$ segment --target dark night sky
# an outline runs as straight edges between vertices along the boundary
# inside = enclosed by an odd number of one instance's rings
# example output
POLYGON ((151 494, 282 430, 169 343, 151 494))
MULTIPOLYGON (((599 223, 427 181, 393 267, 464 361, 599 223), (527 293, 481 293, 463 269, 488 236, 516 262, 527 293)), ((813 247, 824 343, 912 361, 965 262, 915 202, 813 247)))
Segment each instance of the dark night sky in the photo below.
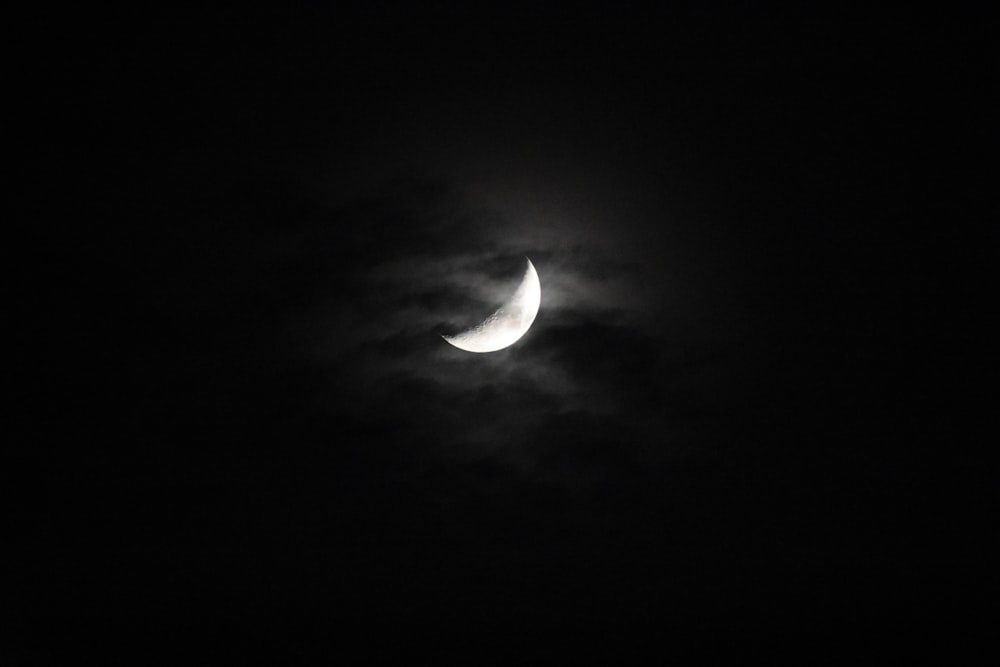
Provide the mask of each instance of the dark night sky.
POLYGON ((687 646, 710 656, 735 648, 749 655, 802 641, 805 662, 876 641, 888 651, 953 641, 943 628, 959 618, 965 642, 986 622, 972 611, 987 599, 984 506, 990 470, 977 461, 965 372, 990 366, 988 329, 964 325, 970 310, 996 323, 995 306, 972 296, 997 238, 975 197, 987 187, 987 24, 979 17, 736 8, 611 9, 590 3, 482 12, 448 6, 332 9, 317 3, 276 12, 222 5, 196 11, 35 17, 25 25, 20 80, 31 87, 30 119, 20 126, 30 151, 20 227, 38 248, 21 277, 29 287, 15 350, 29 365, 12 451, 32 490, 14 499, 17 652, 40 663, 113 644, 134 647, 140 665, 173 649, 228 663, 231 656, 322 657, 359 642, 378 655, 424 642, 441 648, 482 642, 488 653, 522 655, 524 638, 557 640, 560 654, 687 646), (533 329, 513 347, 487 356, 462 353, 440 339, 485 317, 515 286, 525 255, 537 265, 543 302, 533 329))

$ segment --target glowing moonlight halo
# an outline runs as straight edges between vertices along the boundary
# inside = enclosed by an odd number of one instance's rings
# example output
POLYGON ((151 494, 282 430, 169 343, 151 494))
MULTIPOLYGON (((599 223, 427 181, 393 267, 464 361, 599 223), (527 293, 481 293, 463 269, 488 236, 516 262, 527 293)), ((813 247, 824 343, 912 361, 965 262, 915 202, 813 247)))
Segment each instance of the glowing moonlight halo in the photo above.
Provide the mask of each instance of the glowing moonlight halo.
POLYGON ((470 352, 483 353, 495 351, 508 347, 521 338, 528 330, 534 321, 539 309, 541 295, 539 278, 531 260, 527 258, 527 266, 523 279, 512 297, 482 323, 454 336, 442 336, 447 342, 456 347, 470 352))

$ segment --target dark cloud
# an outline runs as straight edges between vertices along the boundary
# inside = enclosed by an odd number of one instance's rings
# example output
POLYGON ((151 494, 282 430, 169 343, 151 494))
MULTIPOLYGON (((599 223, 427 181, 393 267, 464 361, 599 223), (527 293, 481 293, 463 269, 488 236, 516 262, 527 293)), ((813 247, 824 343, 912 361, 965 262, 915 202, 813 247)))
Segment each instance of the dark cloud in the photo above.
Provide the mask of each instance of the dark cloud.
POLYGON ((390 187, 369 201, 349 202, 332 207, 300 205, 301 195, 281 195, 269 201, 291 223, 277 231, 258 225, 220 229, 199 274, 218 277, 201 285, 202 317, 225 319, 225 328, 209 319, 212 332, 227 331, 230 338, 223 356, 233 364, 252 364, 251 377, 264 388, 273 381, 272 373, 308 373, 297 399, 313 419, 365 425, 396 424, 395 438, 371 438, 397 448, 434 446, 425 455, 468 461, 487 460, 518 467, 528 478, 556 480, 561 472, 546 469, 543 462, 571 459, 560 448, 584 450, 615 432, 632 440, 619 455, 629 457, 656 448, 639 440, 657 439, 672 427, 663 420, 665 404, 690 402, 678 389, 693 370, 675 362, 684 344, 682 331, 666 346, 655 330, 661 292, 641 285, 636 267, 607 254, 586 235, 561 233, 559 240, 533 247, 524 242, 515 222, 499 212, 470 206, 459 193, 444 187, 412 182, 390 187), (515 287, 525 255, 531 256, 542 277, 543 297, 539 318, 525 339, 512 348, 490 355, 470 355, 444 344, 439 335, 463 329, 495 308, 515 287), (567 423, 569 437, 555 438, 551 420, 567 423), (272 346, 266 357, 259 358, 262 341, 272 346), (271 322, 252 315, 263 312, 271 322))

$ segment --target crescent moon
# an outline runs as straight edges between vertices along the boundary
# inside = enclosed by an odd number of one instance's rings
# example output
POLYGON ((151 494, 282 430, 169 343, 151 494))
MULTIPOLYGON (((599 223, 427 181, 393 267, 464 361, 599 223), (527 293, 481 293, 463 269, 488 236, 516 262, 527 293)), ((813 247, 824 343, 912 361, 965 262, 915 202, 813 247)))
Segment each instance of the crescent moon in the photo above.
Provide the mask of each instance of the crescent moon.
POLYGON ((477 353, 493 352, 510 346, 518 340, 528 331, 535 319, 539 309, 541 296, 540 283, 536 269, 527 257, 527 266, 523 279, 512 297, 480 324, 454 336, 442 336, 448 343, 462 350, 477 353))

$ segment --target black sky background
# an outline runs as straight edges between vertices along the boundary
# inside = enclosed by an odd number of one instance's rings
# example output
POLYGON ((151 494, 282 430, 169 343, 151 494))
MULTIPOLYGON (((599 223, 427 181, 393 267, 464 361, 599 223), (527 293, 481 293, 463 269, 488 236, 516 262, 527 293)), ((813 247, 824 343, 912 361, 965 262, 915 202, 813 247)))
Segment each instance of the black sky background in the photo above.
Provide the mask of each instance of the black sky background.
POLYGON ((263 654, 317 657, 359 642, 376 655, 407 648, 412 634, 440 647, 476 642, 516 656, 526 638, 566 638, 560 652, 627 654, 631 647, 755 652, 802 641, 807 662, 875 641, 891 652, 975 638, 988 600, 986 494, 991 470, 978 462, 967 373, 990 367, 989 329, 964 325, 970 312, 995 322, 995 306, 977 296, 996 237, 989 216, 973 203, 986 188, 988 62, 985 23, 975 16, 696 7, 613 9, 593 4, 481 11, 446 6, 375 8, 308 5, 280 11, 221 5, 190 11, 36 17, 22 39, 33 106, 22 131, 30 150, 19 226, 34 242, 15 353, 30 365, 11 449, 32 490, 15 498, 15 650, 36 662, 124 643, 149 659, 195 646, 206 662, 263 654), (544 298, 536 324, 514 347, 491 355, 462 354, 439 339, 486 316, 515 286, 526 255, 538 267, 544 298))

